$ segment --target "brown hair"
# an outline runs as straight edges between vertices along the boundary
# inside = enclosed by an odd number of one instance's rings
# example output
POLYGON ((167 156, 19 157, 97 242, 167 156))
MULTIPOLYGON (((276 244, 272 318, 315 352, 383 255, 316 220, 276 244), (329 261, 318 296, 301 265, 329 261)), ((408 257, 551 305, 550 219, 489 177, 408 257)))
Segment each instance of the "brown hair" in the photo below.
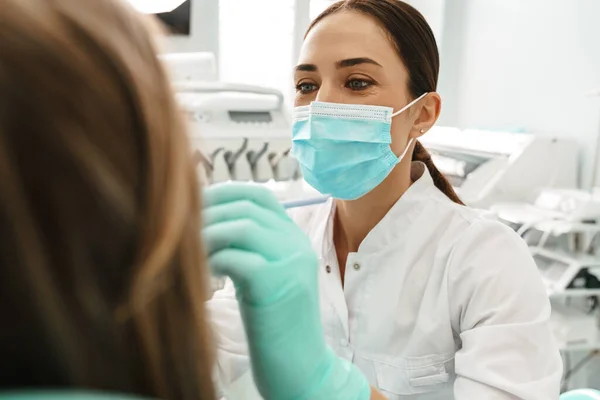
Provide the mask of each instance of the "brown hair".
POLYGON ((200 209, 198 184, 192 163, 185 126, 166 74, 158 59, 150 22, 125 6, 121 0, 4 0, 0 14, 0 303, 3 325, 0 331, 0 388, 75 388, 113 391, 167 399, 213 399, 211 340, 205 319, 204 301, 207 297, 205 256, 199 239, 200 209))
MULTIPOLYGON (((424 93, 436 91, 439 71, 439 54, 435 38, 430 27, 421 13, 405 2, 398 0, 342 0, 333 4, 320 14, 309 26, 307 33, 317 24, 326 17, 342 10, 350 10, 360 12, 373 17, 388 33, 408 71, 409 77, 408 89, 413 99, 424 93)), ((413 161, 421 161, 426 165, 437 188, 453 201, 459 204, 463 204, 448 181, 433 163, 431 156, 421 143, 417 141, 412 157, 413 161)))

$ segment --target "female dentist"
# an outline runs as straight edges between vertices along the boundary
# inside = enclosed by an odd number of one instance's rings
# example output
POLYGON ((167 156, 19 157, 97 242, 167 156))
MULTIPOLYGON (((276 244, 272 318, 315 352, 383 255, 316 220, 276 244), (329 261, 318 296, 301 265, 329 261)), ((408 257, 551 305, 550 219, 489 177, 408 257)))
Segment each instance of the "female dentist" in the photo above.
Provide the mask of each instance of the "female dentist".
POLYGON ((507 399, 543 400, 558 398, 562 364, 548 324, 550 304, 527 246, 508 228, 463 205, 417 139, 433 126, 440 114, 441 98, 436 92, 439 58, 433 33, 419 11, 398 0, 348 0, 333 4, 313 22, 307 33, 295 75, 297 93, 293 132, 293 151, 309 184, 334 199, 320 206, 302 209, 288 217, 272 196, 261 188, 235 185, 213 187, 206 193, 204 233, 213 269, 232 278, 224 290, 217 293, 208 305, 219 336, 218 356, 222 375, 233 380, 243 372, 249 349, 255 381, 262 395, 268 399, 365 399, 384 395, 390 399, 507 399), (239 310, 244 321, 248 346, 239 321, 239 310))

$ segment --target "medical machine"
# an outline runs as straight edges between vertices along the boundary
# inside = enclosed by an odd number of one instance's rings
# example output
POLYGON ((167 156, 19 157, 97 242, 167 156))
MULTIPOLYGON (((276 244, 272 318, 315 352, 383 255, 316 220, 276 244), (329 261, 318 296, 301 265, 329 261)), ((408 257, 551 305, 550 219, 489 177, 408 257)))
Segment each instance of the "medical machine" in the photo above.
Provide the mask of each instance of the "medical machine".
POLYGON ((282 94, 276 90, 253 86, 215 82, 181 82, 176 84, 178 99, 189 115, 192 146, 206 181, 212 183, 231 181, 250 181, 266 184, 279 195, 281 199, 295 199, 308 196, 315 197, 319 194, 307 186, 301 178, 299 166, 291 156, 290 120, 284 108, 282 94))
POLYGON ((571 189, 561 189, 547 188, 540 191, 533 203, 519 202, 514 202, 494 204, 489 208, 493 211, 503 220, 515 224, 533 224, 545 221, 558 220, 572 222, 586 222, 593 223, 600 219, 600 195, 581 190, 571 189))
POLYGON ((552 311, 550 323, 554 334, 563 350, 580 350, 600 348, 599 304, 600 292, 600 259, 586 255, 574 255, 536 247, 530 249, 537 265, 551 301, 552 311))
POLYGON ((431 152, 433 160, 442 173, 449 179, 463 201, 468 205, 480 208, 486 208, 495 203, 511 201, 528 201, 540 188, 547 187, 575 188, 578 184, 577 166, 578 162, 578 150, 576 142, 571 140, 538 136, 533 134, 471 130, 461 130, 457 128, 441 127, 434 127, 419 140, 431 152))
POLYGON ((298 163, 291 157, 291 121, 284 104, 283 93, 273 89, 258 86, 218 82, 216 78, 216 63, 211 53, 192 53, 188 54, 172 54, 161 56, 170 70, 178 100, 187 114, 194 156, 204 182, 215 183, 230 181, 251 181, 269 186, 282 201, 319 198, 320 194, 306 184, 302 179, 298 163))
POLYGON ((546 247, 550 244, 565 251, 593 254, 597 238, 600 234, 600 194, 574 189, 554 189, 550 188, 541 190, 536 198, 532 203, 520 202, 512 202, 495 204, 490 207, 491 212, 500 220, 514 229, 532 245, 537 240, 536 247, 546 247))
POLYGON ((181 82, 191 82, 195 81, 206 82, 213 82, 217 81, 217 70, 216 59, 213 53, 207 52, 196 52, 192 53, 169 53, 158 56, 166 65, 171 75, 171 79, 176 83, 181 82))
POLYGON ((549 295, 560 293, 574 289, 580 290, 593 289, 600 291, 600 258, 582 254, 573 254, 537 247, 530 247, 531 253, 537 265, 546 288, 549 295))

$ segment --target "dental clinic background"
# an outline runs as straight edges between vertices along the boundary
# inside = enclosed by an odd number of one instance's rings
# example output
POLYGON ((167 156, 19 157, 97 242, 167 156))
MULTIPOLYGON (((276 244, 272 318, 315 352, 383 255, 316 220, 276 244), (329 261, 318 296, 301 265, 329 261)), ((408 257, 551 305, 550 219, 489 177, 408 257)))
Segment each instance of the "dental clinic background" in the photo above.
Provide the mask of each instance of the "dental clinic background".
POLYGON ((0 316, 4 322, 0 337, 0 400, 98 400, 140 398, 244 400, 509 400, 600 400, 600 0, 0 0, 0 297, 0 316))
MULTIPOLYGON (((600 0, 409 0, 426 18, 434 31, 440 52, 440 73, 438 91, 442 97, 443 104, 438 126, 501 132, 530 134, 550 140, 565 139, 575 142, 577 158, 574 162, 577 189, 590 192, 600 185, 598 156, 600 125, 600 0)), ((215 78, 220 81, 256 85, 277 89, 283 94, 287 109, 291 110, 295 92, 290 84, 305 32, 311 20, 332 2, 327 0, 191 0, 191 31, 190 35, 174 35, 168 38, 165 50, 176 53, 211 52, 216 57, 215 78)), ((583 360, 584 365, 568 377, 572 388, 587 387, 600 388, 600 359, 596 357, 587 358, 589 349, 584 345, 581 350, 572 352, 565 366, 565 372, 583 360)), ((562 156, 558 150, 550 159, 558 159, 562 156)), ((588 330, 587 324, 574 329, 588 330)))
MULTIPOLYGON (((435 33, 440 51, 441 65, 438 92, 443 96, 444 102, 438 125, 529 132, 543 135, 573 138, 579 142, 581 151, 581 184, 589 188, 600 122, 600 97, 591 97, 590 92, 600 90, 600 53, 597 49, 600 35, 600 2, 593 0, 413 0, 408 2, 424 14, 435 33)), ((168 45, 171 51, 212 51, 219 55, 218 73, 221 80, 249 83, 278 88, 284 93, 288 102, 293 101, 293 90, 289 84, 305 30, 311 20, 331 2, 324 0, 258 0, 247 2, 236 0, 205 1, 194 0, 192 19, 196 31, 192 40, 173 38, 168 45)))

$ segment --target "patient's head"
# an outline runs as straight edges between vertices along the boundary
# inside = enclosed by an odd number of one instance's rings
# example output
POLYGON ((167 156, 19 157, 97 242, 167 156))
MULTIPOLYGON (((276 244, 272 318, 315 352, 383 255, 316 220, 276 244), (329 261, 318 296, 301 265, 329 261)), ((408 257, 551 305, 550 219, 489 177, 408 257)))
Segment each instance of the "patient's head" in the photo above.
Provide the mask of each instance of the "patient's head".
POLYGON ((0 15, 0 309, 2 324, 0 331, 0 389, 35 387, 104 389, 167 398, 205 399, 212 398, 210 341, 204 317, 205 283, 204 255, 199 240, 199 204, 197 183, 189 153, 185 128, 164 70, 157 58, 153 36, 159 33, 151 23, 126 7, 121 0, 3 0, 0 15))

